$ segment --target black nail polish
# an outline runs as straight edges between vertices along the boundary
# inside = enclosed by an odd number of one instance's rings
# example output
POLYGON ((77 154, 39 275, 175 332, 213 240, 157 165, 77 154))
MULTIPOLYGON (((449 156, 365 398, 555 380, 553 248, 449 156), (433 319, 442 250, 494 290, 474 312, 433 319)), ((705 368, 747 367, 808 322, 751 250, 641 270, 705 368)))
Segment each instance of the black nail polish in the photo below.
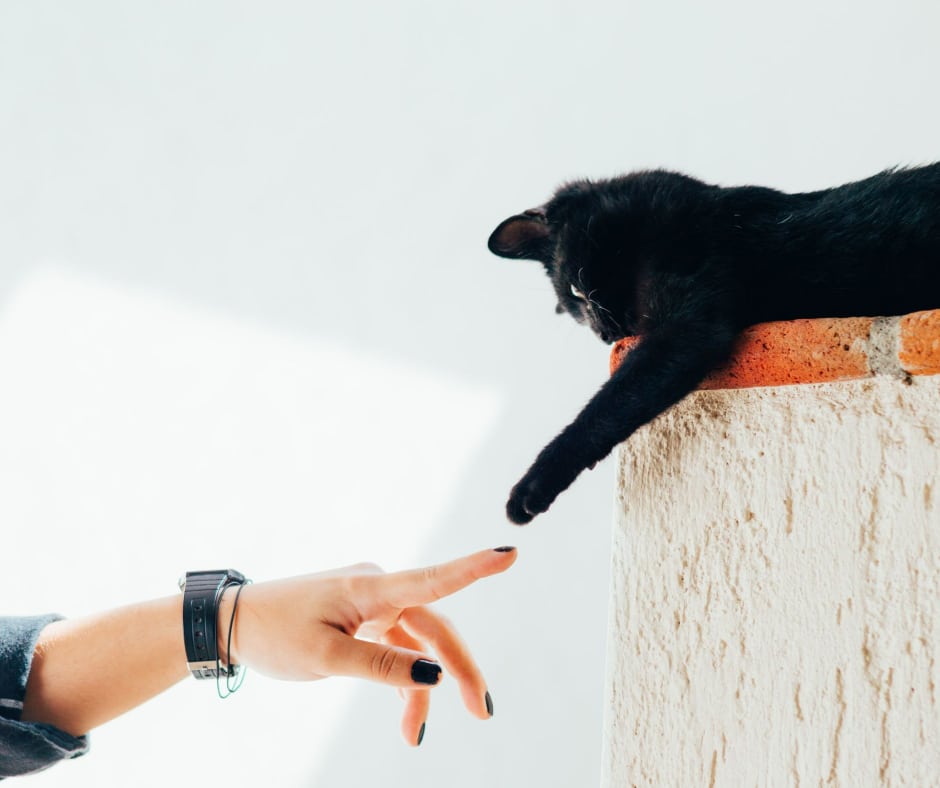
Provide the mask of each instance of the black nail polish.
POLYGON ((492 717, 494 713, 494 708, 492 698, 488 690, 485 694, 485 701, 486 709, 490 717, 492 717))
POLYGON ((419 659, 414 662, 411 671, 412 680, 417 683, 429 685, 435 685, 439 682, 442 671, 440 665, 427 660, 419 659))
POLYGON ((502 546, 494 549, 495 552, 512 552, 517 548, 514 546, 502 546))
POLYGON ((426 725, 426 721, 424 724, 423 722, 419 731, 417 739, 416 746, 420 746, 423 740, 425 733, 426 725))

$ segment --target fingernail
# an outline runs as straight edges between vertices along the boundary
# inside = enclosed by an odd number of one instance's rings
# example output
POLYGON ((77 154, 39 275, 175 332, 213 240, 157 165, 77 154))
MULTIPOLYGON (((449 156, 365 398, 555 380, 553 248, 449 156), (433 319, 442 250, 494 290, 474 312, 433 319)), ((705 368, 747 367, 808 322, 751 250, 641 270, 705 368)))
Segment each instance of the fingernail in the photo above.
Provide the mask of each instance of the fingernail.
POLYGON ((411 671, 411 678, 417 683, 429 685, 435 685, 439 682, 442 671, 440 665, 427 660, 419 659, 414 662, 411 671))
POLYGON ((517 548, 514 546, 502 546, 494 549, 495 552, 512 552, 517 548))
POLYGON ((426 722, 421 725, 416 742, 416 746, 420 746, 423 740, 425 733, 426 726, 426 722))
POLYGON ((488 690, 485 694, 485 701, 486 709, 490 717, 492 717, 494 713, 494 708, 492 698, 488 690))

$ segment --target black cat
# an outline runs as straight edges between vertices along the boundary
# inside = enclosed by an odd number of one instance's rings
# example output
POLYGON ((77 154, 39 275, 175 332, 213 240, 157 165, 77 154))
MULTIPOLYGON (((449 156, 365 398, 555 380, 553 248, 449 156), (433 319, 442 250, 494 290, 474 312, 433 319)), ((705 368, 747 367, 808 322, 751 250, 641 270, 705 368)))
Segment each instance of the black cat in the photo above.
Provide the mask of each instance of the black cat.
POLYGON ((499 256, 540 260, 558 295, 558 312, 568 312, 608 343, 629 335, 642 339, 571 424, 546 446, 511 493, 507 506, 508 519, 521 525, 547 509, 560 492, 641 426, 692 391, 708 372, 728 358, 737 333, 757 322, 798 318, 895 315, 940 306, 940 163, 917 168, 889 170, 861 181, 822 191, 792 194, 755 186, 723 188, 672 171, 645 171, 603 181, 577 181, 562 187, 544 206, 507 218, 491 235, 488 248, 499 256))

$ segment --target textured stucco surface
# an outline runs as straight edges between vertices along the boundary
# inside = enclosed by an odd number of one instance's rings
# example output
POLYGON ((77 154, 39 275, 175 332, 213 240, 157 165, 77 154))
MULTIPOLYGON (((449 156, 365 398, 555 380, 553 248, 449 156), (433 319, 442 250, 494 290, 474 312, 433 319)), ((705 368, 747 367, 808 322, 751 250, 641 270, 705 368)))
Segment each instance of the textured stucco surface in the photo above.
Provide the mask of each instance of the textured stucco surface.
POLYGON ((853 382, 696 393, 633 436, 619 451, 602 785, 608 786, 940 785, 940 707, 938 701, 940 622, 940 375, 909 381, 881 377, 853 382))

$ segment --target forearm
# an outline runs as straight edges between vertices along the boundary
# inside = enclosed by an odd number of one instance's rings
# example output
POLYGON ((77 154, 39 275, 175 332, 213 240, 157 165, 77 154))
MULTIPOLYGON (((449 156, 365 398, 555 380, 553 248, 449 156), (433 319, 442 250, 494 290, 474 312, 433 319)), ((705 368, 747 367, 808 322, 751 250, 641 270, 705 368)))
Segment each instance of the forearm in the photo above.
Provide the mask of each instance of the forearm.
POLYGON ((44 629, 37 644, 27 684, 22 719, 47 723, 78 736, 150 699, 184 678, 188 673, 181 629, 182 597, 178 595, 132 605, 85 618, 53 622, 44 629))

